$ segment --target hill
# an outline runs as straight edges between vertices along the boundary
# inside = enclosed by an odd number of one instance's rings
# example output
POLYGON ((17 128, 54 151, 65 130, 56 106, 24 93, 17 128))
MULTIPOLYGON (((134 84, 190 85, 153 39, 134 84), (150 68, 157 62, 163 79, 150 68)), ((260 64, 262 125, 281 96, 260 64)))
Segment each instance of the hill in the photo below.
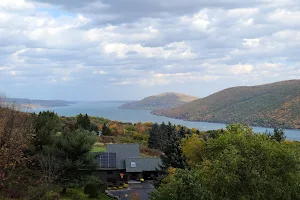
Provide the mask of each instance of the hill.
POLYGON ((192 101, 198 99, 197 97, 187 95, 178 93, 167 92, 169 93, 165 93, 148 97, 145 98, 140 101, 128 103, 121 106, 120 108, 125 109, 133 109, 150 110, 154 110, 159 109, 176 107, 192 101))
POLYGON ((28 109, 35 108, 41 108, 60 107, 67 106, 74 103, 76 103, 75 102, 60 100, 34 100, 19 98, 5 98, 2 100, 6 103, 11 104, 15 104, 21 107, 22 108, 30 108, 28 109))
POLYGON ((253 126, 273 127, 278 126, 285 128, 300 128, 300 80, 292 80, 288 81, 279 82, 256 86, 245 86, 229 88, 213 94, 205 98, 202 98, 175 108, 158 110, 153 112, 153 114, 166 116, 168 117, 192 121, 200 121, 222 123, 232 123, 243 122, 253 126))

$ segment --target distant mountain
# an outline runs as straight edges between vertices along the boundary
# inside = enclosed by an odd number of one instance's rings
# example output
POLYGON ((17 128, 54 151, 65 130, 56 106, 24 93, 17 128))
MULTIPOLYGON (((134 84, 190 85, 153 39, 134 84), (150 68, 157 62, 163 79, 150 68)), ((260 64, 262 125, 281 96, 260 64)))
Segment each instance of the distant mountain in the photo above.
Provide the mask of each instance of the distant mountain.
POLYGON ((255 126, 272 127, 279 126, 283 128, 295 128, 300 129, 300 79, 280 82, 256 86, 246 86, 229 88, 213 94, 205 98, 202 98, 175 108, 158 110, 153 112, 153 114, 166 116, 168 117, 192 121, 200 121, 222 123, 234 123, 243 122, 255 126))
POLYGON ((4 101, 5 103, 10 104, 15 104, 21 107, 22 108, 30 108, 28 109, 35 108, 61 107, 76 103, 76 102, 71 101, 57 100, 34 100, 19 98, 5 98, 4 101))
POLYGON ((120 108, 127 109, 133 109, 150 110, 154 110, 159 109, 176 107, 192 101, 198 99, 197 97, 192 96, 178 93, 168 92, 169 93, 165 93, 153 96, 147 97, 139 101, 135 102, 127 103, 121 106, 120 108))

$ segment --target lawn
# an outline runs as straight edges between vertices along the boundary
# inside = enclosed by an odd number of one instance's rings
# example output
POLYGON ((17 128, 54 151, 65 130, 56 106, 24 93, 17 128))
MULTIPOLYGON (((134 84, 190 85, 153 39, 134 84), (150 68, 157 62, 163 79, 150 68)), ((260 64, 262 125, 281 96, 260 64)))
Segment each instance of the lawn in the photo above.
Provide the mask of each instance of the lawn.
POLYGON ((109 197, 104 194, 102 194, 97 198, 88 198, 88 195, 84 194, 82 188, 71 188, 66 190, 68 191, 64 194, 61 194, 61 200, 73 200, 77 199, 84 200, 113 200, 113 199, 109 197))
POLYGON ((103 146, 94 146, 92 150, 90 151, 95 152, 106 152, 106 148, 103 146))

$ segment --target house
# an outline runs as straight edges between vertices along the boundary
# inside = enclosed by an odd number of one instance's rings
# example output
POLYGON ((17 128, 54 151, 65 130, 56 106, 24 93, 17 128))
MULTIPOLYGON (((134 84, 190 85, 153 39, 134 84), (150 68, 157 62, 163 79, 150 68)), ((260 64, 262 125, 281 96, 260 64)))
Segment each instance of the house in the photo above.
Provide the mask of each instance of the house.
POLYGON ((153 177, 158 175, 160 169, 161 161, 159 158, 141 158, 140 153, 139 144, 107 144, 106 148, 106 152, 101 154, 97 157, 97 161, 99 164, 99 168, 97 172, 100 179, 104 181, 113 183, 120 182, 127 182, 131 180, 140 180, 142 177, 145 181, 153 178, 153 177))

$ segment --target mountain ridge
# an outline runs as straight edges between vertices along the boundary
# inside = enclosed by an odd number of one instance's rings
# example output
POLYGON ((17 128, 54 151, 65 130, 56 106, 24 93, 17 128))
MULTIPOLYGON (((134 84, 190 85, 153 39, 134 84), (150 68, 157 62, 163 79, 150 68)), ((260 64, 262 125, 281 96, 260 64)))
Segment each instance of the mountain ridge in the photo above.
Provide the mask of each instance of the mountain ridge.
POLYGON ((132 109, 149 110, 153 110, 165 108, 169 108, 185 104, 194 100, 198 99, 199 98, 193 96, 174 92, 166 92, 164 93, 150 96, 143 99, 139 101, 132 102, 121 105, 120 108, 125 109, 132 109))
POLYGON ((287 80, 289 81, 284 81, 254 86, 239 86, 225 89, 210 95, 204 98, 199 99, 174 108, 162 109, 151 112, 154 114, 191 121, 200 121, 220 123, 232 123, 243 122, 255 126, 272 127, 279 126, 285 128, 300 128, 300 80, 287 80))

